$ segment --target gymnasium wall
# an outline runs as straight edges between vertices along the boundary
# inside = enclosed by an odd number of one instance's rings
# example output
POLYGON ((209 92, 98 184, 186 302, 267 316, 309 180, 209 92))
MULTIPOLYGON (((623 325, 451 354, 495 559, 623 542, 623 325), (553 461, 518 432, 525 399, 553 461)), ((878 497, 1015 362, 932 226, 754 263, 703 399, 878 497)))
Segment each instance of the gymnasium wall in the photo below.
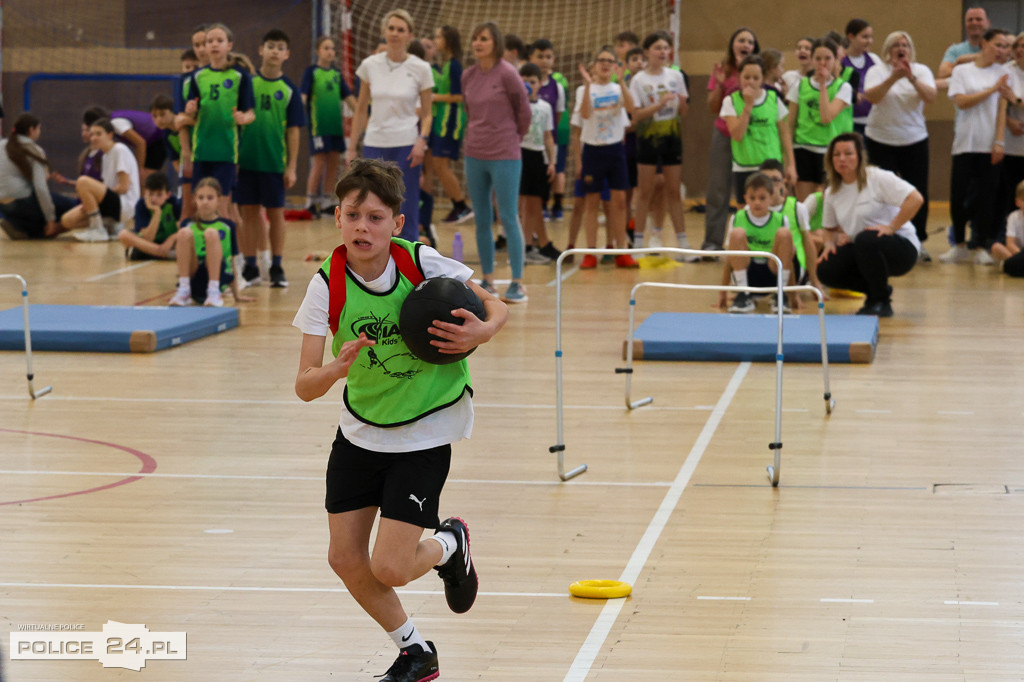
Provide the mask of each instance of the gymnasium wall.
MULTIPOLYGON (((281 27, 292 37, 292 55, 285 72, 296 84, 309 60, 313 0, 217 0, 215 7, 207 0, 180 0, 171 4, 131 0, 3 0, 3 103, 6 114, 5 129, 22 109, 22 87, 28 74, 43 71, 86 72, 101 70, 176 74, 179 70, 178 54, 186 47, 194 24, 220 20, 235 32, 235 48, 255 58, 260 35, 271 26, 281 27)), ((714 62, 722 58, 730 34, 740 25, 754 27, 762 47, 775 47, 787 54, 787 68, 792 67, 792 47, 798 37, 819 35, 831 27, 841 31, 853 11, 873 24, 878 48, 890 30, 906 29, 915 40, 918 60, 935 70, 946 46, 961 39, 961 2, 950 0, 862 0, 855 4, 781 0, 771 3, 753 3, 748 0, 684 0, 682 13, 680 62, 690 76, 692 95, 690 113, 684 125, 684 180, 691 196, 703 195, 707 164, 707 142, 713 118, 706 105, 707 77, 714 62)), ((33 110, 44 120, 42 143, 57 170, 71 175, 81 146, 79 135, 80 111, 93 102, 113 108, 147 108, 152 96, 168 87, 154 84, 37 83, 33 91, 33 110)), ((931 198, 937 200, 947 199, 953 108, 942 92, 936 102, 926 107, 931 135, 931 198)), ((516 4, 529 15, 532 6, 547 6, 554 0, 524 0, 516 4)), ((306 167, 304 144, 299 169, 306 167)))

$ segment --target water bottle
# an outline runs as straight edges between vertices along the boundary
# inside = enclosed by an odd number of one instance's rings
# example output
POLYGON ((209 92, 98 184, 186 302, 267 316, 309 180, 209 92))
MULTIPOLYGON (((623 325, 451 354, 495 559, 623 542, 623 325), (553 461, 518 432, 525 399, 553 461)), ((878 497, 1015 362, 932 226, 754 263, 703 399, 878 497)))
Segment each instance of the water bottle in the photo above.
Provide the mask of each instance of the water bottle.
POLYGON ((460 232, 456 232, 453 239, 452 254, 453 259, 463 263, 463 242, 460 232))

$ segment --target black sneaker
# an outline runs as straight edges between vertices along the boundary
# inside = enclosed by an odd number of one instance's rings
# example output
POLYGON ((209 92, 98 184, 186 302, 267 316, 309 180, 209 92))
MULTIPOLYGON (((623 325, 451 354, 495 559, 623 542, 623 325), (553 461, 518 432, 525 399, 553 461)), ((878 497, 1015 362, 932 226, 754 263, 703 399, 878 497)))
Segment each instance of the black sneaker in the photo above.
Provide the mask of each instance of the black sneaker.
POLYGON ((495 250, 498 251, 506 249, 507 245, 507 241, 505 235, 499 234, 495 241, 495 250))
POLYGON ((444 582, 446 600, 449 607, 454 613, 464 613, 472 607, 478 591, 478 579, 470 554, 470 544, 468 528, 464 521, 456 517, 450 517, 441 523, 438 531, 450 531, 455 535, 457 544, 456 550, 445 564, 435 567, 444 582))
POLYGON ((561 253, 553 244, 553 242, 550 242, 539 249, 539 253, 548 258, 553 262, 557 260, 561 253))
POLYGON ((261 282, 261 278, 258 266, 257 265, 245 264, 242 271, 243 288, 257 285, 261 282))
POLYGON ((420 645, 415 644, 402 648, 401 652, 394 663, 383 676, 376 676, 382 678, 382 682, 426 682, 437 679, 439 675, 438 660, 434 644, 428 640, 427 644, 434 650, 425 653, 420 645))
POLYGON ((288 282, 285 277, 282 266, 277 266, 271 265, 269 271, 270 283, 271 288, 283 288, 288 287, 288 282))
POLYGON ((890 301, 877 301, 879 302, 867 303, 855 313, 858 315, 867 315, 876 316, 880 318, 886 318, 893 317, 894 313, 890 301))
POLYGON ((318 205, 314 202, 303 208, 305 211, 309 212, 314 220, 320 219, 321 215, 321 211, 318 205))
POLYGON ((752 312, 755 308, 756 304, 752 295, 747 292, 739 292, 727 310, 731 313, 745 313, 752 312))

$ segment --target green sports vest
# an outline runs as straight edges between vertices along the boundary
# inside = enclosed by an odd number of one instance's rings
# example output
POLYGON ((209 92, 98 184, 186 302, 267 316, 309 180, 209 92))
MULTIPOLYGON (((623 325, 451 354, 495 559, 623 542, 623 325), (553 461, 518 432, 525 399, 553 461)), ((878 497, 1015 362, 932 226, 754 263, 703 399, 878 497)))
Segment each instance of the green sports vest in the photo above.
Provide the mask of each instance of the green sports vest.
MULTIPOLYGON (((746 209, 740 209, 734 216, 733 223, 734 227, 743 228, 747 235, 747 242, 751 251, 758 251, 771 252, 777 231, 783 226, 784 220, 783 213, 771 211, 769 221, 763 226, 758 226, 751 221, 746 209)), ((765 258, 753 258, 754 262, 765 262, 765 258)))
POLYGON ((814 213, 809 216, 810 227, 810 231, 815 231, 822 228, 823 212, 823 193, 819 191, 812 194, 816 200, 816 208, 814 213))
POLYGON ((193 237, 195 254, 201 264, 206 257, 206 249, 205 230, 211 228, 216 230, 221 243, 223 268, 225 274, 233 274, 233 234, 235 227, 233 222, 222 218, 209 222, 200 221, 197 216, 189 225, 193 237))
MULTIPOLYGON (((819 102, 819 91, 812 86, 809 77, 803 77, 799 85, 799 99, 796 128, 794 138, 794 143, 821 147, 827 147, 833 138, 841 132, 845 132, 841 128, 843 121, 841 115, 834 118, 830 124, 823 124, 820 119, 819 102)), ((846 82, 839 78, 835 78, 827 89, 829 100, 834 100, 841 86, 846 82)))
MULTIPOLYGON (((747 167, 756 167, 768 159, 782 160, 782 149, 778 131, 778 94, 773 90, 765 90, 766 95, 763 103, 753 106, 745 136, 741 141, 731 140, 733 159, 737 164, 747 167)), ((743 112, 745 104, 741 90, 730 94, 738 116, 743 112)))
POLYGON ((308 104, 310 120, 310 128, 312 136, 343 136, 344 132, 341 105, 342 96, 341 75, 337 69, 325 69, 316 65, 312 74, 312 83, 308 104))
MULTIPOLYGON (((571 109, 568 102, 569 96, 569 85, 565 76, 559 72, 553 72, 550 77, 560 84, 564 91, 566 99, 566 110, 559 118, 555 139, 557 145, 568 145, 570 140, 570 117, 571 109)), ((558 112, 553 112, 555 116, 559 116, 558 112)))
POLYGON ((436 365, 417 359, 404 343, 398 324, 400 309, 406 297, 424 277, 418 262, 418 245, 398 238, 392 238, 391 255, 397 264, 398 276, 394 287, 386 293, 378 294, 363 288, 346 270, 346 250, 343 244, 321 265, 320 274, 327 279, 330 292, 329 323, 333 334, 332 353, 336 357, 343 343, 357 339, 362 332, 377 344, 361 350, 358 358, 349 369, 344 392, 345 405, 356 418, 370 425, 385 428, 405 425, 456 403, 466 391, 473 392, 466 359, 447 365, 436 365))
POLYGON ((798 202, 795 197, 791 196, 786 198, 780 213, 788 220, 796 256, 800 264, 802 269, 806 270, 806 256, 804 252, 802 231, 800 228, 796 207, 798 202))

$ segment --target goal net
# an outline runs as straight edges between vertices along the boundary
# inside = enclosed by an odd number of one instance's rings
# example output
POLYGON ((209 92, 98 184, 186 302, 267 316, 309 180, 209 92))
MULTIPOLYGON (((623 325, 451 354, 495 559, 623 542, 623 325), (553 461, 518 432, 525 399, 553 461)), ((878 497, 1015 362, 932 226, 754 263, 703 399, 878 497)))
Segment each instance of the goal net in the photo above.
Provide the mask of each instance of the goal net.
POLYGON ((603 45, 612 43, 616 34, 630 30, 641 38, 654 30, 669 30, 674 0, 590 0, 584 3, 573 0, 421 0, 406 3, 375 0, 328 0, 326 23, 333 35, 341 35, 344 49, 340 53, 346 75, 350 80, 360 61, 375 52, 381 37, 381 21, 389 11, 403 6, 413 16, 416 37, 432 36, 435 29, 443 25, 450 25, 459 29, 463 44, 463 67, 470 66, 470 36, 474 27, 485 21, 494 21, 505 35, 517 34, 527 46, 538 38, 547 38, 554 44, 556 55, 555 69, 567 78, 570 85, 567 97, 571 99, 577 86, 583 85, 577 66, 588 60, 603 45))

